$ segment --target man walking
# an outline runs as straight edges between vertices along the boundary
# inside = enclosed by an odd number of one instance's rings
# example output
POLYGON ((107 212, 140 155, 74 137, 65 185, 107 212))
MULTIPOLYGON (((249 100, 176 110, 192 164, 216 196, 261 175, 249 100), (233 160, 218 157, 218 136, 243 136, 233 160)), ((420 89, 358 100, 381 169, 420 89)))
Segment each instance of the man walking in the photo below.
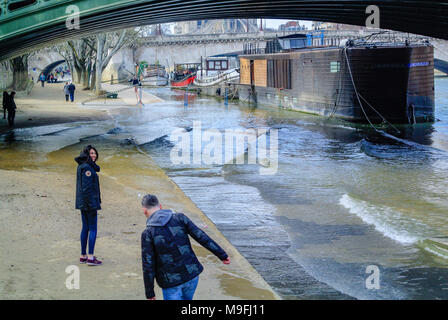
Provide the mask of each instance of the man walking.
POLYGON ((75 85, 71 82, 68 87, 68 90, 71 102, 74 102, 74 93, 76 89, 75 85))
POLYGON ((163 210, 156 196, 148 194, 142 200, 142 208, 147 219, 146 228, 141 235, 142 262, 146 299, 155 300, 154 285, 154 277, 163 292, 164 300, 192 300, 199 280, 199 274, 203 271, 203 267, 198 260, 191 246, 189 235, 219 258, 225 264, 229 264, 230 260, 226 252, 203 231, 196 226, 188 217, 181 213, 175 213, 170 210, 163 210))

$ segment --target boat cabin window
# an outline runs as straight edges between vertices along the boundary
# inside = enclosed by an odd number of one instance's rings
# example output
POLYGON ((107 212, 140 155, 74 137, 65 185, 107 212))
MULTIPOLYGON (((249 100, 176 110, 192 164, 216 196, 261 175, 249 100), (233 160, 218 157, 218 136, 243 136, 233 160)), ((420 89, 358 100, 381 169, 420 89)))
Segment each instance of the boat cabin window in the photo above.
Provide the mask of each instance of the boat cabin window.
POLYGON ((207 60, 207 70, 212 71, 221 71, 228 70, 228 60, 218 59, 215 60, 207 60))
POLYGON ((330 71, 331 73, 335 73, 340 71, 340 62, 336 61, 337 62, 334 61, 330 62, 330 71))

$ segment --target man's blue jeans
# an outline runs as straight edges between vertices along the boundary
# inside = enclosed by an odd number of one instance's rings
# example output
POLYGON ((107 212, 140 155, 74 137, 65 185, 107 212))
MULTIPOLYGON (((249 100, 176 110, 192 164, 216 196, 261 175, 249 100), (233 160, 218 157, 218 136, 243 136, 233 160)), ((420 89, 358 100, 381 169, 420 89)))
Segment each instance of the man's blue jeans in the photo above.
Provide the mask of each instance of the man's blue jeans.
POLYGON ((164 300, 193 300, 193 297, 198 284, 199 279, 199 275, 193 279, 187 282, 182 284, 175 287, 168 288, 162 289, 163 293, 164 300))

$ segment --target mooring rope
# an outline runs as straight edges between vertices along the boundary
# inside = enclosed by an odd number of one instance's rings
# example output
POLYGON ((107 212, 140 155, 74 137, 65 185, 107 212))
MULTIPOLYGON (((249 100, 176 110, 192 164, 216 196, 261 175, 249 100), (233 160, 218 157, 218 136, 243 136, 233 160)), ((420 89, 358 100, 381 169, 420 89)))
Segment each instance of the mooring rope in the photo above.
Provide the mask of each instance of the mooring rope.
POLYGON ((368 105, 386 122, 390 125, 399 133, 401 132, 388 121, 374 108, 370 105, 366 99, 361 97, 361 96, 358 92, 353 76, 351 69, 350 62, 347 53, 347 48, 344 48, 344 52, 349 72, 351 80, 356 96, 361 108, 362 112, 372 128, 377 132, 382 134, 385 132, 377 129, 370 120, 365 110, 361 101, 360 97, 365 100, 368 105))

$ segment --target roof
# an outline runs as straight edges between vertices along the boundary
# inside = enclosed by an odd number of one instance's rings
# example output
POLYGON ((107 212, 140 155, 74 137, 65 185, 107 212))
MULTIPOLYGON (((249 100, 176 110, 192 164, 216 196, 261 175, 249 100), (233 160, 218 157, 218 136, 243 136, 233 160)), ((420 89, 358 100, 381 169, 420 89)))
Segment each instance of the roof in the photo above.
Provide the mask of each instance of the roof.
POLYGON ((307 36, 306 34, 293 34, 291 35, 286 36, 278 37, 278 39, 294 39, 301 38, 299 39, 305 38, 306 40, 307 36))

